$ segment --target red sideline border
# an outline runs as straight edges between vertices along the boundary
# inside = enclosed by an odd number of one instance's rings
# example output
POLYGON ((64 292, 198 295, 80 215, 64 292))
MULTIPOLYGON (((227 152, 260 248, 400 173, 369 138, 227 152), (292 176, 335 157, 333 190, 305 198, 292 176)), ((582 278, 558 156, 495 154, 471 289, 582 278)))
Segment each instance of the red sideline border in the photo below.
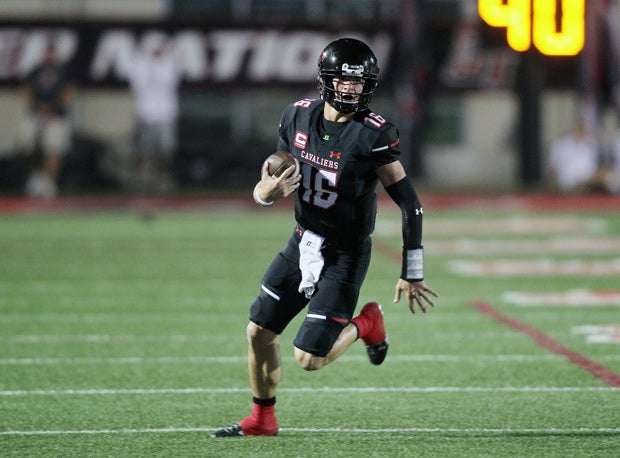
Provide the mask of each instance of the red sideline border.
MULTIPOLYGON (((476 301, 471 304, 474 309, 481 313, 530 337, 539 345, 549 350, 554 353, 565 357, 574 364, 587 371, 611 387, 620 388, 620 375, 608 368, 592 360, 581 354, 569 349, 551 337, 536 329, 515 319, 501 313, 489 304, 481 301, 476 301)), ((391 246, 377 238, 373 240, 375 249, 388 258, 398 263, 401 263, 401 254, 391 246)))
POLYGON ((608 368, 592 360, 581 354, 569 349, 551 337, 536 329, 515 319, 501 313, 489 304, 481 301, 476 301, 472 305, 477 311, 530 337, 539 345, 549 350, 554 353, 567 358, 574 364, 587 371, 611 387, 620 388, 620 375, 608 368))
MULTIPOLYGON (((258 209, 249 191, 241 190, 237 192, 209 192, 189 194, 176 194, 158 198, 139 198, 124 194, 104 195, 71 196, 48 200, 40 200, 17 196, 0 197, 0 214, 62 212, 143 210, 146 206, 149 210, 180 211, 222 208, 258 209)), ((485 194, 446 194, 420 192, 421 199, 425 208, 429 210, 436 209, 493 210, 518 211, 581 211, 601 212, 620 211, 620 196, 612 195, 552 195, 540 194, 536 195, 510 194, 489 195, 485 194)), ((388 208, 394 205, 384 192, 379 192, 379 206, 388 208)), ((292 198, 278 203, 276 208, 287 209, 292 208, 292 198)))

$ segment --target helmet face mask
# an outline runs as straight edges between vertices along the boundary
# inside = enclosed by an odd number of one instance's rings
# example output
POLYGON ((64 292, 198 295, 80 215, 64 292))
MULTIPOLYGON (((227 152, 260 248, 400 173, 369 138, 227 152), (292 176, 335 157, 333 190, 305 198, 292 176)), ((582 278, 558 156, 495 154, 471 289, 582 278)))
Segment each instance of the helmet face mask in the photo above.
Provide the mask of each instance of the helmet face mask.
POLYGON ((358 40, 350 38, 343 38, 330 43, 323 51, 319 58, 318 67, 317 85, 321 98, 339 112, 345 114, 352 113, 366 109, 376 88, 379 71, 376 57, 370 48, 364 43, 358 40))

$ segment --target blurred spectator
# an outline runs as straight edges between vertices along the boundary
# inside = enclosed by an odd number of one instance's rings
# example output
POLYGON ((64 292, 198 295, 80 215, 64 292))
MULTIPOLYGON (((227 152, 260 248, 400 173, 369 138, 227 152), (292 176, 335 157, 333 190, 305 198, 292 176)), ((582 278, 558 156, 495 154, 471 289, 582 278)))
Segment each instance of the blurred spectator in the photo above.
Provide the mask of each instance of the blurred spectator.
POLYGON ((135 154, 132 173, 132 183, 140 193, 162 193, 170 190, 173 184, 170 174, 170 165, 177 146, 178 90, 181 75, 172 53, 164 38, 160 36, 136 56, 128 75, 131 89, 134 99, 135 119, 135 154))
POLYGON ((602 185, 599 173, 600 158, 597 139, 586 127, 584 121, 580 119, 576 123, 573 131, 558 138, 552 144, 549 157, 549 169, 553 184, 562 192, 575 192, 598 189, 602 185))
POLYGON ((618 129, 612 142, 611 149, 611 163, 606 178, 606 187, 609 192, 615 194, 620 194, 620 129, 618 129))
POLYGON ((67 66, 58 60, 55 47, 50 44, 46 49, 42 62, 27 75, 23 83, 23 92, 27 105, 27 114, 22 126, 19 138, 20 147, 32 157, 33 169, 26 183, 25 192, 32 197, 53 198, 58 194, 58 181, 64 157, 71 148, 72 127, 69 115, 69 103, 75 86, 67 66), (42 162, 37 156, 42 155, 42 162))

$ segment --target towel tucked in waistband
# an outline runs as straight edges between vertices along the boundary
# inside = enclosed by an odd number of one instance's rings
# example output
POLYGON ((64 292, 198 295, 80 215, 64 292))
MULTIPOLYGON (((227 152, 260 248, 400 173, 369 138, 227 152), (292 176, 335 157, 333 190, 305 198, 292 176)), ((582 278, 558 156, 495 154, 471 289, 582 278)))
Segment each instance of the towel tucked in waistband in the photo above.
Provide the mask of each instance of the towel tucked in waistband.
POLYGON ((303 292, 308 300, 314 293, 316 284, 324 265, 324 259, 321 251, 324 241, 324 237, 318 235, 309 230, 304 230, 299 247, 300 254, 299 265, 302 276, 298 291, 303 292))

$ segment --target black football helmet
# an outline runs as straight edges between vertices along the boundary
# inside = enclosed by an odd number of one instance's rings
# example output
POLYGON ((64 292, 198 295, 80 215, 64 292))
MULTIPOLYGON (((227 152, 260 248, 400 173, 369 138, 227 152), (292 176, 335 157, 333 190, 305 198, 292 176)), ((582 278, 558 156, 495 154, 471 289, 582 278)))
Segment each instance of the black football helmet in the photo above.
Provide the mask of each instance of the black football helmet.
POLYGON ((376 57, 370 48, 363 42, 352 38, 344 38, 334 41, 325 47, 318 60, 318 69, 317 84, 321 99, 335 108, 338 112, 346 114, 363 110, 367 107, 376 88, 379 72, 379 68, 376 57), (337 96, 332 79, 341 77, 356 78, 361 78, 364 82, 362 93, 354 100, 346 100, 347 97, 337 96))

